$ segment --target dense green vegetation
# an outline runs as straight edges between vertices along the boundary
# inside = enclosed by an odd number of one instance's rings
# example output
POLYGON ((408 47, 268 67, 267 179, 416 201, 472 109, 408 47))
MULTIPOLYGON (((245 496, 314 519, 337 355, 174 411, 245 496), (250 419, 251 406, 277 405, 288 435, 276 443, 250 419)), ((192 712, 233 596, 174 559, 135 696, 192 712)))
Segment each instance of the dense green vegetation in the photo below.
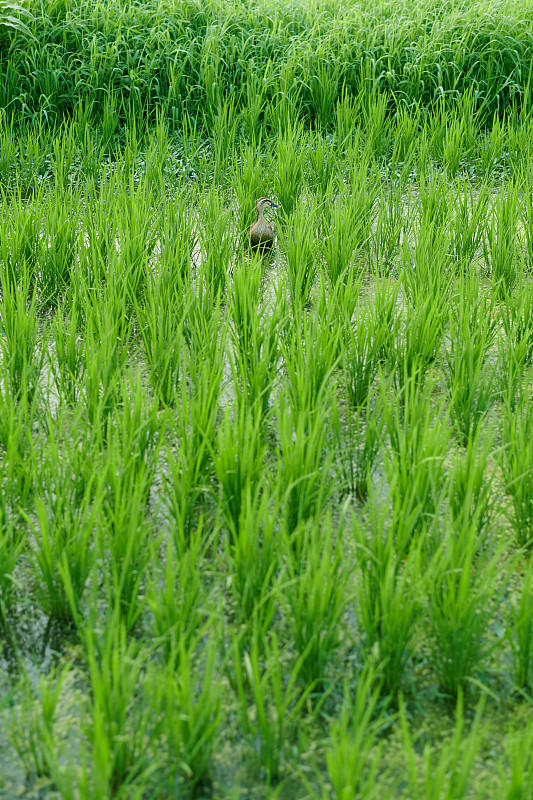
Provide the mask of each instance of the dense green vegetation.
POLYGON ((251 4, 200 1, 136 5, 56 2, 0 10, 0 715, 0 798, 336 798, 530 798, 533 790, 533 593, 530 555, 533 538, 533 110, 531 106, 532 10, 530 3, 351 3, 251 4), (257 198, 268 195, 280 204, 273 257, 250 253, 246 238, 257 198), (8 13, 25 24, 8 28, 8 13))

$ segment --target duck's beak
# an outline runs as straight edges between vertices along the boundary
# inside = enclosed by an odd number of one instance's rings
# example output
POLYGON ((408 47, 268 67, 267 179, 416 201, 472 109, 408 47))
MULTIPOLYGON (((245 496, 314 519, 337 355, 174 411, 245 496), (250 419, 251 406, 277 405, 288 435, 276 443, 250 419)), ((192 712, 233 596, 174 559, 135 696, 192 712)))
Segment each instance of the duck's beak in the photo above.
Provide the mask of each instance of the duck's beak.
POLYGON ((279 205, 272 202, 270 204, 272 208, 280 208, 280 206, 279 205))

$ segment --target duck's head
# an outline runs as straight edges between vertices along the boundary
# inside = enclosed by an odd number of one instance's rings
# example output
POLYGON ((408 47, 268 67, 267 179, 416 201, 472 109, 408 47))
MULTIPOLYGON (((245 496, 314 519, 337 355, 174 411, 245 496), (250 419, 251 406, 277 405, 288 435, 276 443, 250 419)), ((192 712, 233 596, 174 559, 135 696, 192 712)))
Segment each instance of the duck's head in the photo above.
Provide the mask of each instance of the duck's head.
POLYGON ((257 202, 257 211, 259 215, 267 208, 278 208, 279 206, 266 197, 261 197, 257 202))

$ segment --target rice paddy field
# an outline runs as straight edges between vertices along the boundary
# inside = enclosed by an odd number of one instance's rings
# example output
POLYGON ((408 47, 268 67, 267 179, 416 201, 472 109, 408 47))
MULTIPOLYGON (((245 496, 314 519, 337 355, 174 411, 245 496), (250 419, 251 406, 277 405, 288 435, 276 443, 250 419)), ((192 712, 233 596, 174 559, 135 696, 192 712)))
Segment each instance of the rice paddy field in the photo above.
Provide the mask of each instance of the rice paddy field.
POLYGON ((264 798, 324 800, 532 800, 533 792, 533 3, 383 0, 294 2, 225 0, 31 0, 0 5, 0 800, 123 800, 264 798), (278 230, 272 254, 251 253, 246 236, 259 198, 266 196, 280 206, 267 214, 278 230))

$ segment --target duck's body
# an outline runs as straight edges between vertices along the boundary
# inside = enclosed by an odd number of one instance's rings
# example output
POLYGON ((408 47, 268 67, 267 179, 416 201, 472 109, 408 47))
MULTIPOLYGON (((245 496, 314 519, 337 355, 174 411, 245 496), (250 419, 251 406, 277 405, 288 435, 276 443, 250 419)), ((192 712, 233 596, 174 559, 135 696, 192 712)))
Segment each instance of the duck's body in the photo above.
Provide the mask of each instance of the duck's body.
POLYGON ((276 236, 276 231, 273 225, 268 222, 264 217, 264 210, 270 207, 277 208, 278 206, 267 198, 260 198, 257 202, 257 208, 258 220, 249 228, 249 237, 250 245, 253 250, 258 250, 265 251, 271 249, 276 236))

